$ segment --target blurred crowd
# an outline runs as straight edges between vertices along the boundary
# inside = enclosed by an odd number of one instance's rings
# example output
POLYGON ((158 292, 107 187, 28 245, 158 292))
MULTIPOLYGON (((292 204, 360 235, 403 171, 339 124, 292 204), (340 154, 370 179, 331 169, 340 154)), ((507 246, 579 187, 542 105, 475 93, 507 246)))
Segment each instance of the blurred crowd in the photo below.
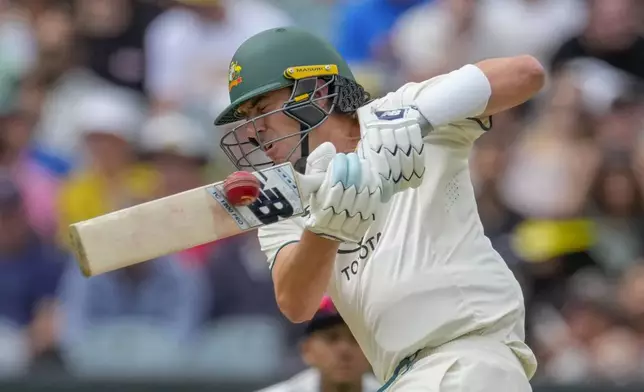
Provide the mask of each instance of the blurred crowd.
POLYGON ((644 382, 644 3, 633 0, 0 0, 0 377, 45 372, 93 375, 136 375, 245 378, 291 374, 304 366, 297 350, 303 327, 286 322, 275 305, 269 270, 253 233, 204 245, 91 279, 83 278, 68 250, 67 227, 72 223, 222 179, 233 170, 217 143, 226 130, 213 127, 213 118, 228 102, 227 79, 229 62, 236 48, 249 36, 272 27, 297 24, 329 38, 355 69, 358 80, 376 97, 409 81, 419 81, 485 58, 531 53, 548 69, 548 85, 536 99, 494 118, 494 129, 479 139, 471 157, 472 174, 485 231, 521 282, 526 296, 528 340, 541 360, 537 380, 556 383, 575 383, 591 381, 644 382))

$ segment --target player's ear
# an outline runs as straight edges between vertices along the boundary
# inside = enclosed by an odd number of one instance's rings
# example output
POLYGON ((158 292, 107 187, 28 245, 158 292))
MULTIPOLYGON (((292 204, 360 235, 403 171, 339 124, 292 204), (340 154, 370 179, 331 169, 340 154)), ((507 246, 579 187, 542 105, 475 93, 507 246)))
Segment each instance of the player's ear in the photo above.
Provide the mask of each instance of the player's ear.
POLYGON ((318 78, 317 82, 317 86, 316 86, 318 90, 315 93, 314 97, 317 98, 322 97, 328 95, 329 91, 328 85, 327 81, 318 78))
MULTIPOLYGON (((326 81, 319 79, 317 81, 317 86, 315 86, 319 89, 314 93, 314 99, 317 99, 325 97, 329 94, 329 87, 326 81)), ((330 103, 329 99, 322 99, 316 102, 321 106, 327 109, 330 104, 330 103)))

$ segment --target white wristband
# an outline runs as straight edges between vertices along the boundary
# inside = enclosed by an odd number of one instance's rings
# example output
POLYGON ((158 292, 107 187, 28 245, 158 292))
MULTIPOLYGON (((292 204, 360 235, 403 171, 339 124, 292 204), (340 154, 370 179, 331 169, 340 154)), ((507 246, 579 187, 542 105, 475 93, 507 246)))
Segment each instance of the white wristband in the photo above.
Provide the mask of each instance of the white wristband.
POLYGON ((459 69, 451 72, 436 84, 425 87, 416 98, 415 103, 419 111, 432 127, 442 126, 450 123, 481 115, 485 110, 492 93, 490 82, 482 71, 477 66, 469 64, 459 69))

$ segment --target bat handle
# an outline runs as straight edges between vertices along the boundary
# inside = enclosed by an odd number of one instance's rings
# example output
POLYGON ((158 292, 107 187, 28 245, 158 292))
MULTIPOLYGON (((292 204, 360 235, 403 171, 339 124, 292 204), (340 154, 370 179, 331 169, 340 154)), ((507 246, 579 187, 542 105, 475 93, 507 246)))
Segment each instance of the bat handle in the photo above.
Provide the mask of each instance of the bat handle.
POLYGON ((325 177, 326 173, 318 173, 316 174, 312 174, 304 175, 298 174, 298 180, 301 194, 303 199, 308 199, 311 194, 317 191, 320 187, 325 177))

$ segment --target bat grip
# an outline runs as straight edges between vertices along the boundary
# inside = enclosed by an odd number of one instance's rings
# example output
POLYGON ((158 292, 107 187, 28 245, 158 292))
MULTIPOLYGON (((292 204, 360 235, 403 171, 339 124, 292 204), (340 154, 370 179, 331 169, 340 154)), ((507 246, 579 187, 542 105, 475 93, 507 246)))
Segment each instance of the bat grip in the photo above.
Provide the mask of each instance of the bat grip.
POLYGON ((311 194, 317 191, 320 187, 325 177, 326 173, 319 173, 315 174, 311 174, 305 175, 298 174, 298 180, 300 188, 300 192, 303 199, 308 199, 311 194))

